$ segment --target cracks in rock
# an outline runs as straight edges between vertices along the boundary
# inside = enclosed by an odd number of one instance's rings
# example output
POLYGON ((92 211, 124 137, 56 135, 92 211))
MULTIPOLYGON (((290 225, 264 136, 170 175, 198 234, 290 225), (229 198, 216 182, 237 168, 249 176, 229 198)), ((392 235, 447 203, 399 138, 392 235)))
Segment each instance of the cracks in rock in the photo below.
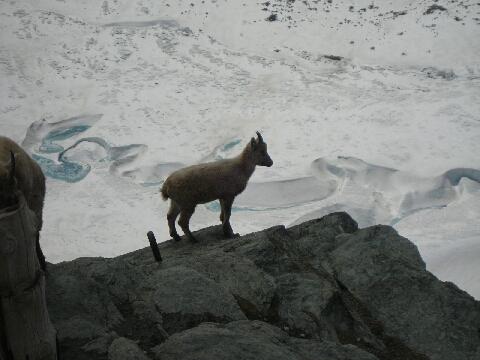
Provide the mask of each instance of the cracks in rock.
POLYGON ((137 341, 140 348, 145 351, 163 342, 168 338, 168 334, 163 329, 153 318, 140 318, 136 313, 131 303, 127 301, 126 302, 116 303, 115 305, 122 316, 124 320, 119 324, 113 327, 113 330, 117 332, 121 336, 137 341))
POLYGON ((237 303, 241 310, 244 314, 249 320, 258 320, 266 322, 277 326, 280 324, 279 307, 280 303, 280 299, 277 293, 274 293, 272 297, 269 305, 266 310, 261 311, 252 303, 246 299, 237 294, 233 294, 234 298, 236 299, 237 303))
MULTIPOLYGON (((314 274, 320 279, 333 284, 339 290, 331 298, 321 313, 320 317, 310 311, 303 311, 317 326, 317 335, 322 339, 335 337, 341 344, 352 344, 376 356, 381 360, 429 360, 428 357, 410 348, 399 339, 391 336, 386 335, 382 323, 373 317, 365 305, 352 294, 335 276, 320 265, 313 266, 306 257, 301 255, 296 246, 296 242, 290 235, 287 229, 280 227, 267 232, 268 239, 280 253, 283 253, 291 264, 287 268, 314 274)), ((303 338, 312 336, 302 329, 289 329, 289 335, 303 338)), ((282 327, 282 321, 279 319, 272 324, 282 327)), ((352 226, 347 229, 351 231, 356 227, 352 226)), ((375 233, 380 227, 372 229, 375 233)))
POLYGON ((204 313, 192 314, 176 312, 177 313, 162 313, 163 321, 163 327, 169 335, 179 332, 190 329, 199 325, 205 322, 224 323, 228 323, 235 320, 228 317, 218 316, 211 313, 205 312, 204 313))
POLYGON ((100 354, 94 351, 78 351, 78 350, 83 348, 88 342, 88 340, 82 339, 63 339, 59 344, 59 353, 66 359, 65 355, 68 355, 68 360, 102 360, 106 359, 105 354, 100 354), (75 348, 77 351, 70 351, 75 348))
POLYGON ((365 305, 350 292, 348 288, 337 279, 336 281, 341 291, 341 298, 345 306, 347 311, 363 325, 365 325, 375 337, 379 341, 384 344, 384 348, 380 348, 371 343, 359 339, 344 337, 338 337, 341 343, 353 344, 375 355, 381 360, 429 360, 429 357, 410 348, 401 340, 395 337, 386 334, 383 325, 379 320, 375 319, 365 305))
POLYGON ((236 294, 233 294, 234 297, 237 303, 241 310, 244 314, 249 320, 266 320, 265 316, 262 312, 258 310, 256 306, 248 300, 236 294))
POLYGON ((289 336, 307 339, 312 338, 312 336, 302 329, 293 327, 282 320, 279 314, 280 299, 277 293, 272 296, 269 308, 265 311, 259 311, 256 306, 249 301, 235 294, 233 294, 241 310, 249 320, 257 320, 265 322, 278 327, 288 333, 289 336))

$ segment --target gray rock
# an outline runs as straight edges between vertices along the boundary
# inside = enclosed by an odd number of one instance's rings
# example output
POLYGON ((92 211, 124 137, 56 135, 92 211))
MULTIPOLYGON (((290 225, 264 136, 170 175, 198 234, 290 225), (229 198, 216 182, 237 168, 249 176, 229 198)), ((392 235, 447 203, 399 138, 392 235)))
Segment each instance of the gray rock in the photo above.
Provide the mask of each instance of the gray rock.
POLYGON ((200 257, 192 266, 198 271, 205 274, 233 295, 238 302, 251 307, 252 311, 263 313, 267 311, 274 295, 276 286, 274 278, 255 265, 253 261, 243 256, 238 256, 232 251, 228 252, 223 252, 222 256, 218 256, 217 252, 208 253, 200 257))
POLYGON ((376 357, 353 346, 344 346, 324 341, 297 339, 290 336, 276 327, 260 321, 237 321, 226 324, 205 323, 194 328, 174 335, 163 344, 154 348, 155 359, 162 360, 209 360, 213 359, 230 360, 313 360, 347 359, 354 360, 376 360, 376 357))
POLYGON ((81 350, 88 354, 90 359, 103 359, 107 357, 109 347, 112 342, 117 336, 113 331, 112 333, 106 334, 95 338, 91 340, 81 347, 81 350))
POLYGON ((382 323, 386 334, 398 338, 409 347, 423 353, 433 360, 479 359, 480 341, 480 304, 465 292, 450 283, 440 281, 427 271, 415 245, 399 235, 392 228, 385 226, 375 226, 358 231, 353 234, 341 236, 338 247, 331 254, 332 264, 338 280, 366 307, 373 317, 382 323))
POLYGON ((203 321, 218 321, 227 322, 246 318, 238 306, 233 296, 229 292, 214 281, 194 270, 178 266, 176 266, 153 274, 149 280, 150 283, 157 284, 155 292, 152 295, 152 300, 157 310, 162 314, 164 321, 164 326, 167 331, 172 333, 183 330, 203 321))
POLYGON ((111 344, 108 351, 108 360, 149 360, 149 359, 136 343, 126 338, 121 337, 114 340, 111 344))
POLYGON ((286 229, 280 226, 234 239, 223 239, 221 227, 206 228, 196 233, 199 243, 167 241, 159 245, 164 262, 156 263, 149 247, 113 259, 85 258, 50 266, 50 275, 47 282, 47 299, 51 318, 58 330, 61 352, 68 359, 105 359, 126 341, 117 338, 131 339, 147 356, 163 359, 251 359, 287 358, 292 359, 409 359, 418 360, 477 359, 480 352, 480 304, 471 297, 451 284, 441 282, 427 271, 416 247, 389 227, 379 226, 358 230, 357 224, 346 213, 335 213, 286 229))

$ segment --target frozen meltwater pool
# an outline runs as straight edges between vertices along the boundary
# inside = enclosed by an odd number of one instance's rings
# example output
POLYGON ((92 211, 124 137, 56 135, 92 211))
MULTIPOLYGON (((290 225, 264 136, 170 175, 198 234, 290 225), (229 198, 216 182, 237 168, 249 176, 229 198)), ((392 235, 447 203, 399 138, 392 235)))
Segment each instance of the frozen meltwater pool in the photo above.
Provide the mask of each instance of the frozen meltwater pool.
POLYGON ((46 137, 44 137, 42 143, 39 148, 39 152, 44 153, 57 153, 63 151, 64 147, 55 142, 66 140, 79 134, 83 133, 91 127, 90 125, 75 125, 70 127, 55 129, 48 133, 46 137))
POLYGON ((90 171, 91 167, 87 164, 83 164, 62 160, 58 163, 48 158, 36 154, 32 154, 33 158, 41 167, 45 175, 52 178, 59 180, 65 181, 71 183, 78 182, 85 178, 90 171))
MULTIPOLYGON (((107 167, 111 173, 126 177, 131 177, 133 173, 140 171, 136 166, 136 161, 142 153, 146 152, 147 146, 142 144, 132 144, 121 146, 111 146, 106 139, 99 137, 83 137, 72 143, 67 140, 71 140, 90 129, 102 118, 102 113, 93 115, 82 115, 52 123, 42 120, 32 123, 22 144, 26 148, 32 153, 32 157, 38 162, 46 176, 58 180, 73 183, 83 180, 89 173, 94 165, 99 165, 107 167)), ((173 166, 179 168, 178 164, 167 164, 161 168, 167 170, 173 166)), ((155 175, 159 173, 157 165, 156 171, 149 171, 155 175)))
MULTIPOLYGON (((65 148, 57 142, 65 141, 82 133, 89 129, 92 126, 88 124, 83 124, 67 126, 62 126, 62 121, 54 124, 54 129, 50 131, 42 138, 40 146, 38 148, 38 152, 46 155, 32 154, 33 159, 38 163, 47 177, 49 177, 71 183, 80 181, 87 176, 91 169, 89 164, 70 161, 61 155, 65 148), (55 154, 59 152, 58 161, 48 158, 46 154, 55 154)), ((65 121, 71 123, 71 119, 65 121)))

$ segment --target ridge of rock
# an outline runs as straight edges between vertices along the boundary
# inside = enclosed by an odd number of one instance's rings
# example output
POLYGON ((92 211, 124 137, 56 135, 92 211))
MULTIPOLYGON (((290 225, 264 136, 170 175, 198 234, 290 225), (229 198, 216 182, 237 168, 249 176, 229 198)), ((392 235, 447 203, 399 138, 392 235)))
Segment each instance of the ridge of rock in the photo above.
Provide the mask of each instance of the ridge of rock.
POLYGON ((123 360, 127 351, 139 359, 353 359, 472 360, 480 358, 480 303, 453 284, 440 281, 427 271, 415 245, 388 226, 375 226, 359 230, 355 221, 346 213, 333 213, 320 219, 312 220, 290 228, 278 226, 234 239, 223 239, 220 227, 210 227, 197 232, 198 244, 168 241, 159 245, 164 261, 156 264, 149 247, 114 258, 82 258, 50 266, 50 273, 47 284, 47 298, 51 317, 58 330, 61 354, 70 360, 91 359, 123 360))

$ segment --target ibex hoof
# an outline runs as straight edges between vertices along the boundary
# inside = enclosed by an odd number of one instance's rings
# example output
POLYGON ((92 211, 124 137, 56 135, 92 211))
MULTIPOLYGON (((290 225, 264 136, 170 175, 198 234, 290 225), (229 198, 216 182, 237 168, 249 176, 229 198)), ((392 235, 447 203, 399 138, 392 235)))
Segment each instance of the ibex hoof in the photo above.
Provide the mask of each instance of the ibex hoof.
POLYGON ((181 240, 181 238, 178 234, 175 234, 171 235, 174 240, 175 241, 177 242, 181 240))

